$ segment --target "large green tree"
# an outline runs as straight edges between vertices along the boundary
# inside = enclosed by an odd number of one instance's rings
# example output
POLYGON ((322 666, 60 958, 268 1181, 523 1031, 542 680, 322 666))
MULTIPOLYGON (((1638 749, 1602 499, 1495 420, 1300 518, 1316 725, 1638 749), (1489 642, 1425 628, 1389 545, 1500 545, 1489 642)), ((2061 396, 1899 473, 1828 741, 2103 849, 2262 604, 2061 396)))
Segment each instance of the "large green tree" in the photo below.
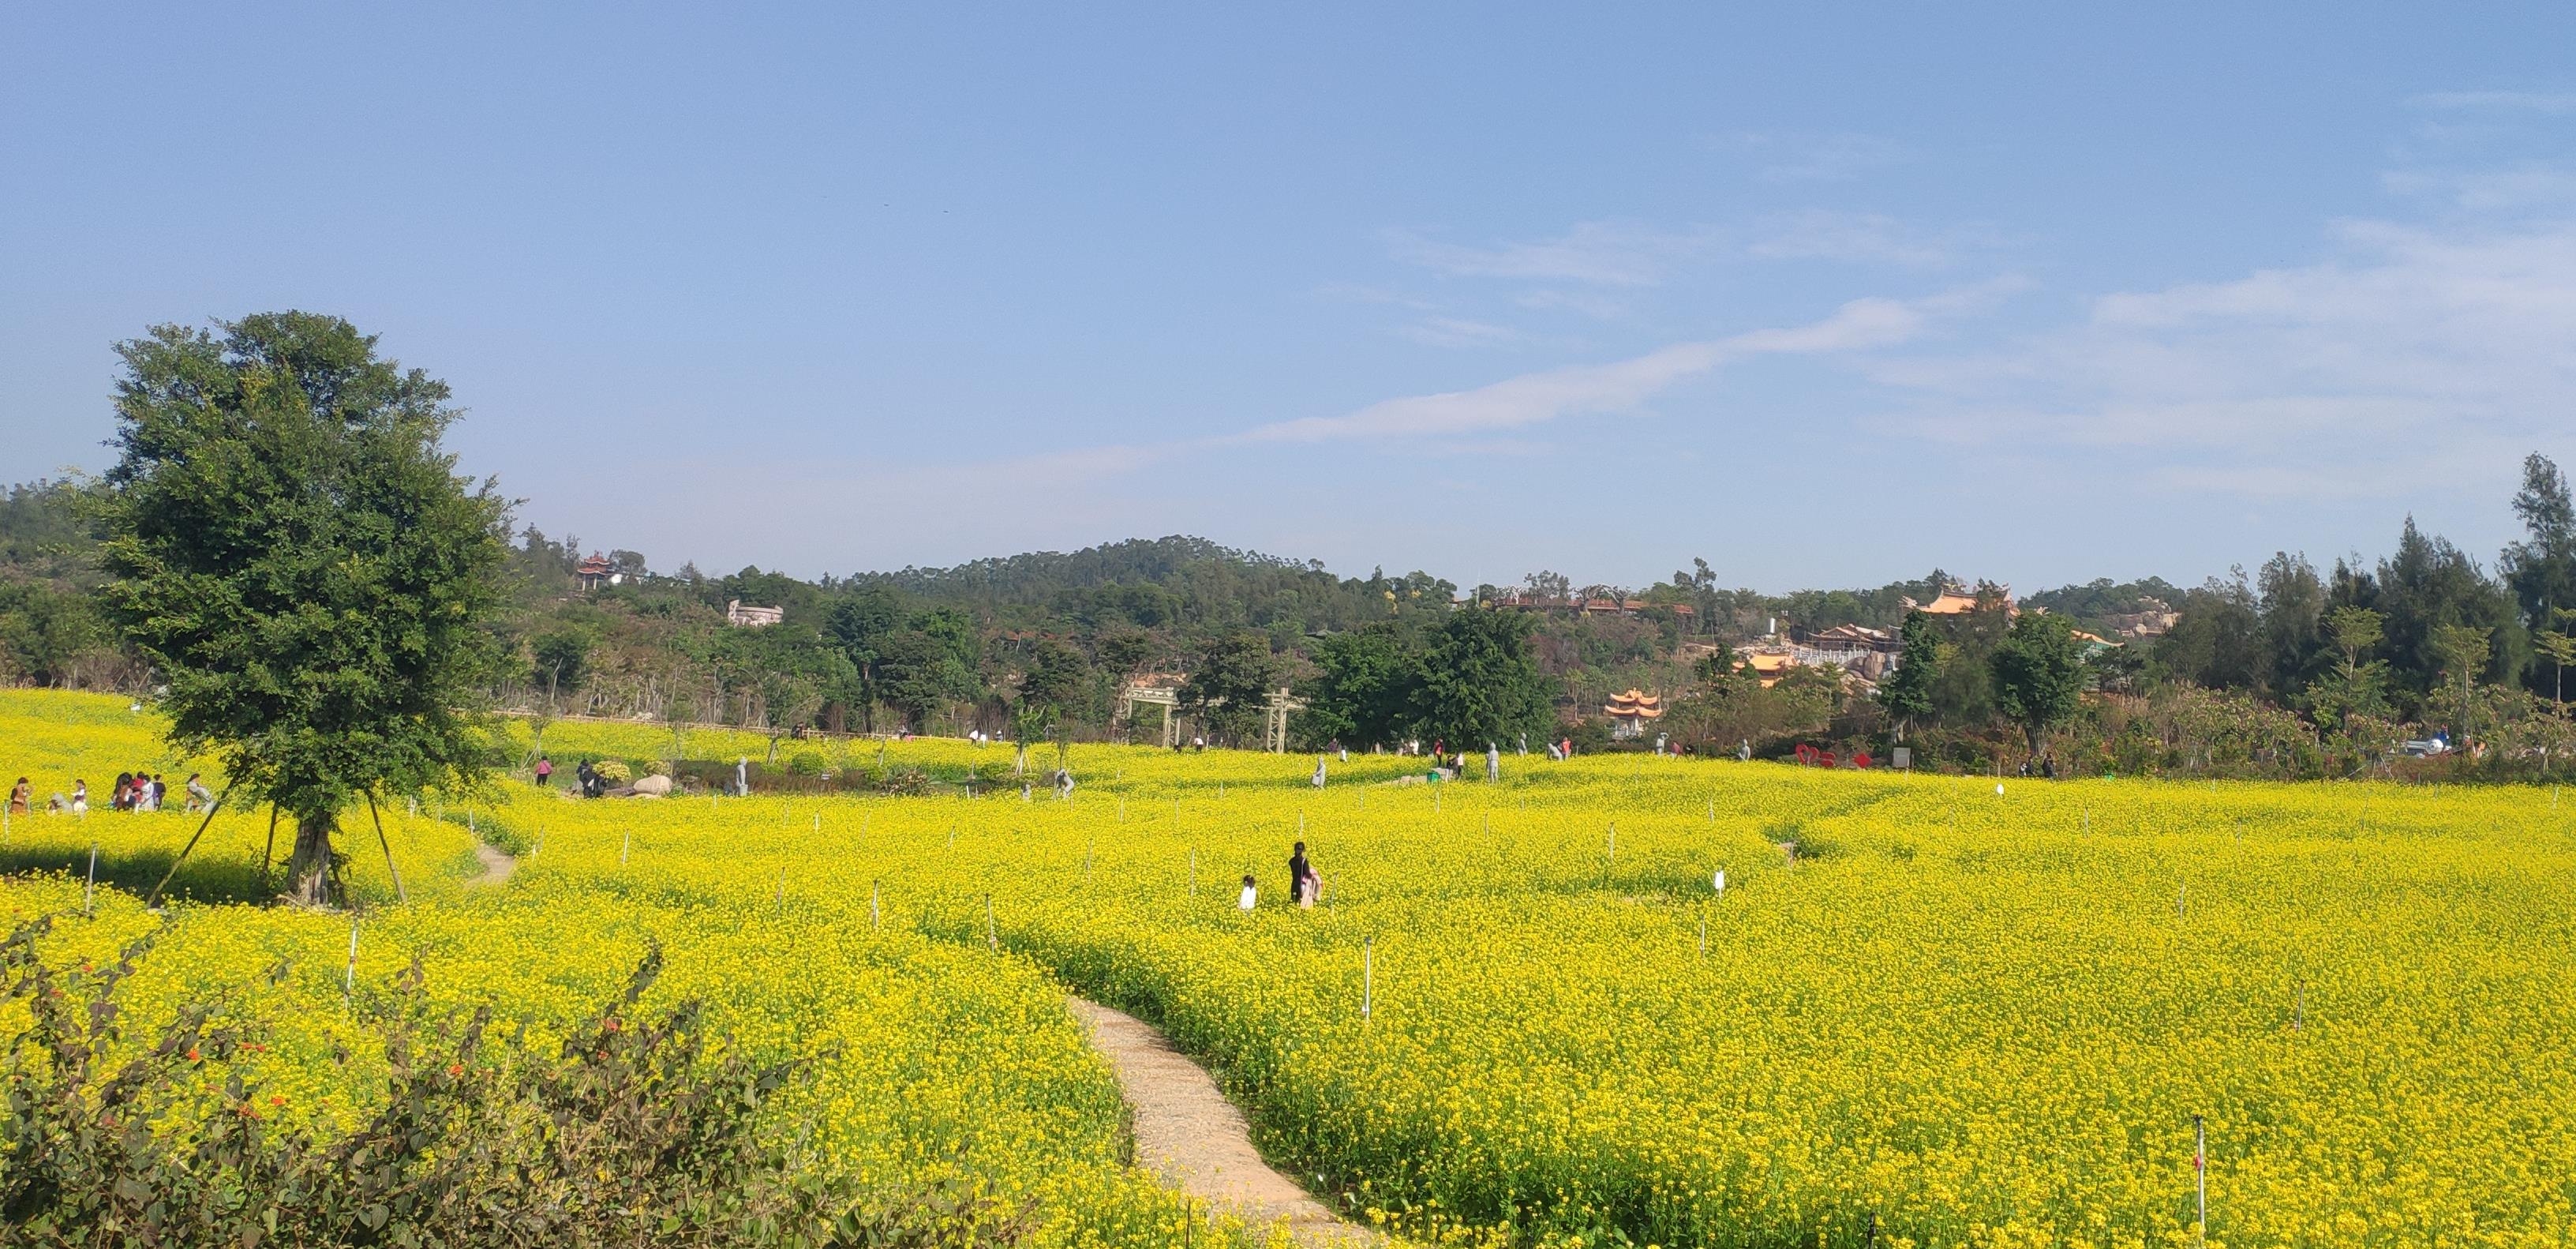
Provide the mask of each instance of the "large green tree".
POLYGON ((2455 677, 2435 642, 2437 630, 2447 624, 2487 630, 2490 643, 2479 678, 2497 684, 2519 682, 2529 662, 2529 645, 2512 592, 2485 574, 2476 561, 2443 538, 2422 533, 2410 515, 2403 526, 2395 552, 2380 562, 2359 604, 2385 615, 2385 647, 2394 677, 2421 701, 2455 677))
POLYGON ((1522 733, 1545 733, 1552 725, 1550 690, 1529 651, 1533 617, 1519 610, 1470 607, 1453 611, 1432 632, 1422 658, 1419 688, 1421 731, 1466 751, 1489 745, 1515 745, 1522 733))
POLYGON ((2388 666, 2385 661, 2362 658, 2378 646, 2384 635, 2383 617, 2376 610, 2345 605, 2325 614, 2324 627, 2339 657, 2331 669, 2308 686, 2306 704, 2321 725, 2339 725, 2354 716, 2382 716, 2388 711, 2386 696, 2388 666))
POLYGON ((1395 622, 1382 622, 1357 630, 1336 634, 1323 640, 1314 655, 1319 673, 1303 694, 1308 706, 1300 726, 1306 736, 1319 743, 1337 739, 1354 746, 1389 745, 1405 737, 1412 729, 1421 681, 1421 650, 1407 629, 1395 622))
POLYGON ((2075 637, 2073 623, 2065 617, 2051 614, 2026 613, 2019 618, 1992 655, 1991 668, 1997 708, 2024 730, 2030 751, 2036 755, 2047 730, 2075 715, 2086 683, 2083 644, 2075 637))
POLYGON ((1260 724, 1278 667, 1266 634, 1250 630, 1236 630, 1217 637, 1202 651, 1177 695, 1180 710, 1198 719, 1219 741, 1238 742, 1250 736, 1260 724))
POLYGON ((2523 486, 2513 501, 2513 509, 2526 528, 2528 539, 2506 547, 2498 569, 2515 598, 2526 628, 2534 635, 2563 627, 2564 613, 2576 610, 2576 506, 2563 473, 2551 459, 2536 453, 2525 458, 2523 486))
POLYGON ((1902 743, 1912 722, 1933 712, 1935 684, 1939 674, 1941 642, 1938 631, 1928 614, 1916 609, 1907 613, 1900 630, 1901 650, 1897 667, 1879 685, 1879 701, 1896 722, 1895 741, 1902 743))
POLYGON ((288 889, 298 899, 322 904, 339 898, 332 837, 342 812, 369 795, 471 781, 495 739, 471 709, 500 660, 491 620, 501 603, 508 509, 491 485, 460 477, 441 440, 456 417, 445 384, 376 355, 376 340, 336 317, 286 311, 220 324, 221 334, 164 325, 118 347, 125 368, 116 389, 118 459, 102 500, 109 607, 127 636, 155 667, 175 748, 216 754, 237 797, 276 804, 297 823, 288 889))

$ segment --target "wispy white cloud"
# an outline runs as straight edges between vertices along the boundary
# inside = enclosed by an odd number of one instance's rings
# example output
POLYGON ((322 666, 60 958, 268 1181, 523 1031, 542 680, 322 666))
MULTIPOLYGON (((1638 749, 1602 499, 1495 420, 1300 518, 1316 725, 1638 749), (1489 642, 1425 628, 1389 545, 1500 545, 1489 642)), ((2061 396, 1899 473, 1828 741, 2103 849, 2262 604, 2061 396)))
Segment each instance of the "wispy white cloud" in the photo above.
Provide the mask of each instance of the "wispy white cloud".
POLYGON ((1439 242, 1406 233, 1390 234, 1390 244, 1398 259, 1452 276, 1514 279, 1613 287, 1640 287, 1658 284, 1679 261, 1716 247, 1720 236, 1708 229, 1666 231, 1626 222, 1602 221, 1578 224, 1560 238, 1478 247, 1439 242))
POLYGON ((2420 107, 2447 110, 2492 110, 2534 112, 2554 114, 2576 113, 2576 93, 2497 90, 2475 90, 2426 93, 2411 98, 2410 102, 2420 107))
POLYGON ((1433 316, 1400 328, 1398 333, 1417 342, 1440 347, 1468 347, 1491 346, 1517 341, 1524 337, 1520 331, 1488 322, 1445 316, 1433 316))
POLYGON ((1474 389, 1390 399, 1342 415, 1289 420, 1249 430, 1234 441, 1287 442, 1456 436, 1519 429, 1566 417, 1630 410, 1679 382, 1735 360, 1764 355, 1825 353, 1883 347, 1909 339, 1921 329, 1925 314, 1920 305, 1889 299, 1865 299, 1848 302, 1827 319, 1802 326, 1759 330, 1720 339, 1672 344, 1639 356, 1606 364, 1574 366, 1521 375, 1474 389))
POLYGON ((2380 179, 2384 188, 2395 194, 2428 196, 2444 200, 2462 210, 2475 213, 2515 212, 2539 208, 2557 208, 2576 203, 2576 168, 2551 162, 2527 161, 2508 166, 2466 169, 2414 168, 2385 172, 2380 179))
POLYGON ((1630 315, 1632 308, 1627 300, 1588 290, 1570 290, 1562 288, 1544 288, 1525 292, 1513 298, 1514 304, 1523 308, 1540 311, 1569 311, 1597 320, 1609 321, 1621 319, 1630 315))
POLYGON ((2567 412, 2576 411, 2576 220, 2507 228, 2346 222, 2331 232, 2337 254, 2322 263, 2257 271, 2238 278, 2102 296, 2078 323, 1990 352, 1970 356, 1910 355, 1866 361, 1870 376, 1914 397, 1912 409, 1891 423, 1917 435, 1955 441, 2120 449, 2135 480, 2203 491, 2314 497, 2396 493, 2434 483, 2439 473, 2491 473, 2531 445, 2568 439, 2567 412))
POLYGON ((1900 144, 1879 136, 1856 132, 1746 131, 1719 140, 1719 147, 1752 155, 1758 162, 1752 174, 1761 182, 1780 183, 1844 181, 1913 159, 1913 153, 1900 144))
POLYGON ((1930 234, 1892 216, 1817 209, 1772 216, 1762 221, 1744 251, 1750 258, 1770 260, 1818 259, 1846 263, 1874 263, 1923 268, 1942 267, 1956 262, 1965 242, 1961 236, 1930 234))

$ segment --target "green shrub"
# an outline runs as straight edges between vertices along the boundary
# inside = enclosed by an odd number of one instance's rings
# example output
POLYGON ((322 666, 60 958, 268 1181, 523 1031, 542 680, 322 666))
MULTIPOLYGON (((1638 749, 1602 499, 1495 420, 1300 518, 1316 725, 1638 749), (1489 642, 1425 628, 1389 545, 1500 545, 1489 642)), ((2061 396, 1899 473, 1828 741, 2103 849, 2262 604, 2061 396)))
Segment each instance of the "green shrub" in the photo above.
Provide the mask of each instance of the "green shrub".
POLYGON ((829 761, 822 753, 814 751, 800 751, 791 756, 788 762, 788 770, 790 774, 801 777, 818 777, 829 771, 829 761))
POLYGON ((867 1190, 794 1172, 786 1149, 755 1129, 758 1111, 804 1064, 757 1067, 729 1045, 710 1043, 698 1003, 683 1003, 661 1018, 640 1017, 636 1005, 660 969, 659 949, 649 952, 624 993, 571 1033, 559 1057, 530 1051, 517 1038, 488 1035, 489 1009, 437 1017, 424 1010, 419 962, 403 977, 390 1007, 361 1007, 360 1024, 380 1030, 388 1063, 386 1101, 361 1126, 333 1139, 275 1126, 253 1110, 264 1098, 229 1061, 256 1038, 216 1001, 188 1004, 144 1053, 110 1069, 118 1044, 116 989, 151 943, 147 937, 105 971, 52 972, 35 955, 50 918, 20 928, 0 944, 7 998, 27 1001, 27 1024, 9 1045, 52 1057, 17 1074, 0 1127, 0 1220, 10 1244, 38 1247, 200 1245, 274 1246, 439 1245, 653 1246, 968 1249, 1016 1244, 1031 1228, 1026 1212, 960 1189, 867 1190))

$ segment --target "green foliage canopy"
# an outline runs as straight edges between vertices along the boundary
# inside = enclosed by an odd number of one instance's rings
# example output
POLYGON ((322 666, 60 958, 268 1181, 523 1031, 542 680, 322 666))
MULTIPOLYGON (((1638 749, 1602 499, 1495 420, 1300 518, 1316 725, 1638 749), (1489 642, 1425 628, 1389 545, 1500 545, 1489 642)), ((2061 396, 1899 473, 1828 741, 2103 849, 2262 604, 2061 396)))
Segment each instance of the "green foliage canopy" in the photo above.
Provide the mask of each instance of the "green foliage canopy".
POLYGON ((455 417, 445 384, 376 356, 376 341, 339 318, 289 311, 222 324, 222 336, 166 325, 118 347, 125 366, 115 397, 119 455, 101 502, 110 613, 166 685, 159 698, 180 751, 217 754, 232 785, 298 816, 297 889, 319 901, 332 817, 370 790, 412 791, 473 778, 491 738, 472 714, 499 654, 489 623, 501 602, 507 507, 490 484, 461 479, 440 441, 455 417))
POLYGON ((2073 623, 2062 616, 2030 613, 2022 615, 1993 653, 1992 668, 1997 709, 2024 729, 2031 752, 2036 755, 2046 730, 2071 718, 2077 712, 2086 682, 2083 644, 2076 638, 2073 623))

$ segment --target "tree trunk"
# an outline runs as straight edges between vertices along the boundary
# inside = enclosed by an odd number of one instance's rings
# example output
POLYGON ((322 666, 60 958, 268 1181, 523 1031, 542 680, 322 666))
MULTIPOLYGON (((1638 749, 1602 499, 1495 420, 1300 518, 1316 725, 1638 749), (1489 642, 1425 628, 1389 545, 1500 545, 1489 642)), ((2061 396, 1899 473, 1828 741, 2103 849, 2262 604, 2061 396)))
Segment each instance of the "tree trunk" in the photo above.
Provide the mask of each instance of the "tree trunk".
POLYGON ((295 901, 309 905, 326 906, 341 900, 333 896, 337 882, 331 838, 336 822, 332 812, 299 813, 296 823, 296 836, 288 874, 286 895, 295 901))

